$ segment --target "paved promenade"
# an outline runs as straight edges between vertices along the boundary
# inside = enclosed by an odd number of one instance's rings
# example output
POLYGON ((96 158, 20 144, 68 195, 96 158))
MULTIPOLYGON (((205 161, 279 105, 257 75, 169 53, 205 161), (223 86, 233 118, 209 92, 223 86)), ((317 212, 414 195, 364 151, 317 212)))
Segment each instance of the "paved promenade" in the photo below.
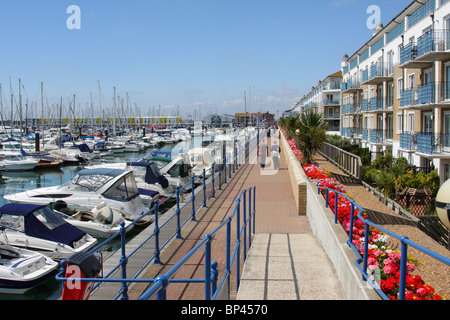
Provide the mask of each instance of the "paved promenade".
MULTIPOLYGON (((298 216, 283 149, 280 160, 280 168, 274 176, 261 174, 260 166, 245 164, 224 186, 223 190, 217 193, 218 198, 198 215, 198 222, 192 222, 182 233, 184 240, 175 240, 169 248, 161 256, 163 266, 152 266, 143 278, 155 278, 158 274, 165 273, 200 241, 226 218, 231 215, 237 198, 241 191, 256 186, 256 234, 243 271, 239 291, 235 287, 235 280, 231 279, 234 291, 231 300, 342 300, 344 296, 331 262, 311 232, 306 216, 298 216)), ((167 294, 167 300, 204 300, 204 284, 179 284, 170 284, 167 294)), ((202 254, 193 258, 176 278, 202 278, 204 271, 202 254)), ((218 233, 213 242, 213 260, 223 266, 225 259, 225 233, 218 233)), ((147 286, 143 284, 137 284, 129 289, 129 299, 137 299, 147 286)))

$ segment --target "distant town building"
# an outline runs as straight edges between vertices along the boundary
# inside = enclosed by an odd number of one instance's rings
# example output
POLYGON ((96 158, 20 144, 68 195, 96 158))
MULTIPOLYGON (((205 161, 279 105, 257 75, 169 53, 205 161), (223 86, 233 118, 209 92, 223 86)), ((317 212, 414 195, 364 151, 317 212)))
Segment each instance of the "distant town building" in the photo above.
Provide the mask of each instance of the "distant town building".
POLYGON ((241 127, 248 125, 249 126, 256 126, 257 124, 274 125, 275 123, 275 115, 268 112, 264 113, 258 112, 260 113, 250 113, 246 112, 248 113, 236 113, 235 116, 234 122, 234 126, 241 127))
POLYGON ((230 127, 233 123, 235 117, 233 115, 223 114, 222 115, 216 114, 210 114, 203 118, 203 124, 206 125, 214 127, 230 127))

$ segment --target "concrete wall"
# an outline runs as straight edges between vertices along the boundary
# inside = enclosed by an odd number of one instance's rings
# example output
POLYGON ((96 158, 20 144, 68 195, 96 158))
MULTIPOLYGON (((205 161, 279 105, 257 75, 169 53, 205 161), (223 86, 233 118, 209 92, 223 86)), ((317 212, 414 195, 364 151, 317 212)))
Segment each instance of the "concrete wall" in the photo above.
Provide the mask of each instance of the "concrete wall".
POLYGON ((289 172, 289 175, 292 188, 299 215, 306 215, 307 209, 306 197, 307 187, 309 180, 299 163, 296 157, 283 134, 281 136, 281 146, 286 159, 289 172))
POLYGON ((296 158, 283 135, 282 138, 282 143, 288 163, 289 172, 294 193, 297 204, 306 203, 306 213, 313 233, 322 246, 335 267, 338 276, 347 299, 352 300, 382 300, 376 292, 367 282, 362 281, 362 277, 359 270, 354 263, 356 256, 353 251, 347 244, 348 237, 341 225, 334 223, 334 214, 330 209, 325 207, 325 200, 322 195, 318 195, 318 190, 314 183, 311 183, 296 158))

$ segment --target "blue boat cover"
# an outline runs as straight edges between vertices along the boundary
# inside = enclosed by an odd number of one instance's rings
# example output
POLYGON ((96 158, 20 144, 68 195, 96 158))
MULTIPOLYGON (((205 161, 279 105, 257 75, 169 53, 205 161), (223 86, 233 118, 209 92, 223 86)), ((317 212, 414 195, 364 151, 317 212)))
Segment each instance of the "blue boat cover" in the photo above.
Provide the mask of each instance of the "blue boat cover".
POLYGON ((146 189, 138 188, 138 191, 140 195, 148 196, 152 198, 153 198, 159 194, 159 192, 155 191, 148 190, 146 189))
POLYGON ((27 235, 34 237, 61 243, 74 247, 74 243, 82 238, 86 233, 68 223, 60 217, 45 205, 21 204, 11 203, 13 204, 7 204, 0 208, 0 216, 4 214, 15 216, 24 216, 25 225, 24 228, 27 235), (50 228, 40 221, 33 213, 39 210, 44 217, 45 217, 50 228))
POLYGON ((92 151, 87 144, 83 143, 81 144, 73 144, 73 146, 78 148, 81 152, 92 153, 92 151))
POLYGON ((160 173, 158 168, 156 164, 151 162, 129 162, 128 161, 127 166, 133 166, 146 167, 147 169, 146 168, 145 182, 149 184, 154 184, 159 183, 165 190, 169 185, 169 183, 166 177, 165 177, 160 173))

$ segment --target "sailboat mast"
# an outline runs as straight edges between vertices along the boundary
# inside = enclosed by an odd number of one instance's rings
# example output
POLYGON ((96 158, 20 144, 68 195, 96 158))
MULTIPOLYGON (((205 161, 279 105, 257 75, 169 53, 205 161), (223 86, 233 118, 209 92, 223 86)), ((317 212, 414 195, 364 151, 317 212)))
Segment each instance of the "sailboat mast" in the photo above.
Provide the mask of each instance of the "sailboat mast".
POLYGON ((22 103, 21 86, 21 80, 19 77, 19 102, 20 120, 19 124, 20 128, 20 145, 22 148, 22 103))
POLYGON ((44 118, 44 103, 43 86, 43 82, 41 82, 41 110, 42 116, 41 114, 42 128, 42 149, 44 149, 44 133, 45 129, 44 118))

